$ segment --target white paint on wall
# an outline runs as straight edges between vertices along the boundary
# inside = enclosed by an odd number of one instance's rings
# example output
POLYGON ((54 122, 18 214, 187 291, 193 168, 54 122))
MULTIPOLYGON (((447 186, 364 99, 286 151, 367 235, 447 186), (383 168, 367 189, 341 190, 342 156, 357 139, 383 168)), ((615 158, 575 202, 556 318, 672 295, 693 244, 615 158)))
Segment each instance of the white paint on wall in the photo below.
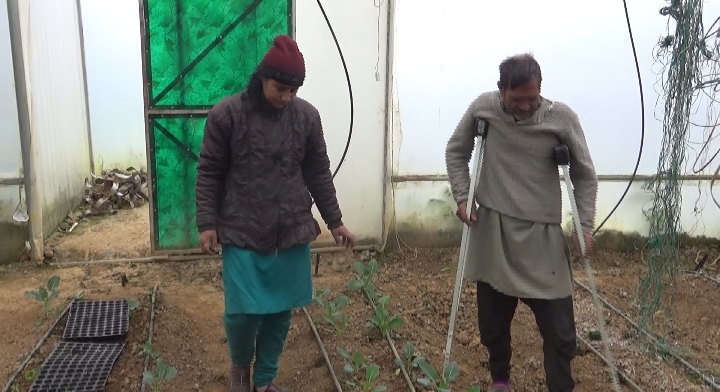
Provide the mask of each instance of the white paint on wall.
POLYGON ((75 0, 56 0, 51 2, 25 1, 20 2, 22 36, 30 112, 30 120, 33 146, 31 158, 35 161, 37 168, 37 179, 36 190, 41 193, 43 229, 45 236, 49 235, 68 212, 80 203, 84 188, 84 179, 90 175, 90 165, 88 133, 78 14, 75 0))
MULTIPOLYGON (((340 44, 350 76, 354 103, 354 122, 351 142, 346 158, 335 179, 335 184, 345 224, 358 238, 378 244, 382 241, 385 155, 385 118, 387 23, 387 1, 348 0, 340 2, 324 1, 323 5, 340 44)), ((306 83, 297 94, 318 107, 322 119, 332 170, 335 171, 347 143, 350 123, 350 100, 347 83, 340 56, 321 12, 314 0, 299 0, 296 4, 296 32, 298 44, 305 58, 307 72, 306 83)), ((314 208, 316 218, 324 229, 324 225, 316 208, 314 208)))

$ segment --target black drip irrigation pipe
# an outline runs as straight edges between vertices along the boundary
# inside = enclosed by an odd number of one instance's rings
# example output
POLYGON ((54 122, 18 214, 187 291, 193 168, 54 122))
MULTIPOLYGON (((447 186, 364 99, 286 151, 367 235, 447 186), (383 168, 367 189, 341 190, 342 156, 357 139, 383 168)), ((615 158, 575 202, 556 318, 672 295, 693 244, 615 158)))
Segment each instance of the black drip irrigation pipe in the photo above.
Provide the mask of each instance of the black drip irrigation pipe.
POLYGON ((309 312, 306 307, 301 307, 306 316, 319 347, 322 355, 330 372, 334 384, 338 392, 343 392, 340 382, 335 373, 327 352, 320 336, 318 332, 315 324, 309 312))
POLYGON ((592 346, 590 342, 580 336, 576 337, 593 353, 605 362, 609 366, 613 367, 622 380, 628 385, 638 392, 644 392, 644 390, 640 387, 623 371, 619 369, 612 364, 608 360, 602 353, 592 346))
MULTIPOLYGON (((155 303, 156 301, 157 285, 153 287, 151 299, 151 306, 149 326, 148 333, 148 338, 147 342, 152 344, 153 331, 154 325, 155 303)), ((144 372, 148 371, 149 362, 150 358, 150 354, 146 353, 145 361, 144 366, 144 372)), ((145 392, 147 384, 142 381, 141 392, 145 392)))
MULTIPOLYGON (((603 304, 609 309, 615 312, 642 334, 646 336, 658 348, 662 348, 663 344, 654 336, 649 332, 639 327, 632 319, 601 296, 599 294, 598 297, 603 304)), ((720 391, 720 384, 715 383, 714 379, 706 375, 672 350, 667 350, 670 355, 684 366, 688 370, 700 376, 703 381, 715 391, 720 391)), ((591 292, 589 288, 576 279, 573 279, 575 283, 589 293, 591 292)))
POLYGON ((23 370, 32 359, 32 358, 37 352, 51 334, 56 327, 59 323, 61 319, 65 316, 73 304, 75 302, 76 302, 81 292, 71 300, 71 301, 65 308, 61 314, 57 318, 40 339, 35 346, 12 376, 3 389, 2 392, 8 392, 12 386, 17 377, 21 374, 23 370))
MULTIPOLYGON (((396 360, 395 362, 399 365, 405 379, 411 392, 416 392, 414 385, 405 367, 403 362, 400 357, 396 348, 393 340, 387 332, 385 337, 389 344, 394 356, 396 360)), ((363 289, 363 293, 370 304, 374 312, 378 312, 377 311, 376 305, 367 291, 368 290, 363 289)))

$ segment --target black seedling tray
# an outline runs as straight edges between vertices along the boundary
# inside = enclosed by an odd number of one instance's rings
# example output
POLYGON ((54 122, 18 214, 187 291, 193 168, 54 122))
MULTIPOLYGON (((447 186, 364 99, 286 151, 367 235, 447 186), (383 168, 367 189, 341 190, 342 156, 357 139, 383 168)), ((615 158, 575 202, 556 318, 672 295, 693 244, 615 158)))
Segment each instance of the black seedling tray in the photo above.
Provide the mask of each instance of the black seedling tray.
POLYGON ((128 333, 129 325, 129 308, 128 303, 124 300, 112 300, 110 301, 79 301, 74 303, 70 309, 66 325, 63 336, 63 340, 94 339, 124 336, 128 333))
POLYGON ((82 392, 99 392, 103 391, 111 370, 124 347, 124 343, 94 343, 60 342, 43 364, 37 377, 28 392, 63 392, 67 391, 82 392))

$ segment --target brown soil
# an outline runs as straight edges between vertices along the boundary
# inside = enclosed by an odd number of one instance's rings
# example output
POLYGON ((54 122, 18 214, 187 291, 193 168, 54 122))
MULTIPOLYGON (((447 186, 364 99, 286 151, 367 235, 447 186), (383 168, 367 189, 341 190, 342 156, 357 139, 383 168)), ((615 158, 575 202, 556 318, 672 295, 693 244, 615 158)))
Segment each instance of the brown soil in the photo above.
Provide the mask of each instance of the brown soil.
MULTIPOLYGON (((128 342, 109 379, 107 391, 140 391, 144 358, 139 354, 147 338, 150 305, 149 292, 158 285, 153 343, 169 365, 177 367, 178 377, 165 385, 164 391, 227 391, 229 362, 222 319, 223 295, 220 261, 200 261, 181 263, 105 265, 54 269, 25 263, 9 266, 0 276, 0 384, 6 382, 52 322, 52 317, 36 327, 40 306, 22 294, 27 290, 35 290, 54 274, 60 275, 62 294, 56 305, 82 291, 85 298, 141 298, 141 307, 133 314, 128 342), (127 285, 121 286, 121 276, 127 277, 127 285)), ((401 357, 406 343, 412 343, 417 353, 427 357, 436 368, 442 361, 454 283, 457 248, 399 252, 378 258, 381 270, 375 280, 380 294, 391 296, 389 310, 403 317, 405 325, 391 334, 401 357)), ((366 359, 381 366, 379 382, 392 391, 408 390, 402 374, 396 373, 397 366, 387 341, 364 325, 373 311, 357 292, 348 292, 345 287, 354 274, 353 261, 367 259, 367 254, 350 257, 342 255, 323 255, 315 285, 317 289, 331 288, 330 298, 347 294, 351 303, 342 311, 351 321, 342 337, 319 323, 318 329, 344 391, 349 377, 343 370, 345 362, 337 350, 359 351, 366 359)), ((720 286, 705 279, 687 275, 678 279, 670 288, 668 301, 672 323, 657 324, 659 333, 671 331, 672 342, 691 353, 686 358, 709 374, 720 374, 716 364, 720 362, 720 310, 717 304, 720 286)), ((142 256, 148 247, 147 206, 135 210, 123 211, 102 221, 84 222, 72 232, 54 237, 55 261, 74 260, 86 257, 97 258, 142 256)), ((710 391, 679 365, 648 352, 627 335, 629 323, 605 309, 614 362, 646 391, 710 391)), ((303 311, 295 314, 282 362, 278 381, 296 391, 334 391, 334 385, 303 311)), ((460 374, 452 390, 464 391, 474 383, 484 387, 488 380, 487 355, 478 338, 473 285, 465 284, 451 357, 460 364, 460 374)), ((636 315, 635 288, 644 271, 639 252, 629 255, 602 252, 593 259, 599 293, 634 319, 636 315)), ((541 342, 532 313, 521 304, 513 324, 513 381, 516 391, 545 391, 541 342)), ((583 346, 572 367, 579 391, 612 391, 606 365, 583 346)), ((595 324, 591 296, 577 287, 575 304, 578 334, 584 338, 595 324)), ((62 333, 62 322, 33 359, 28 369, 37 369, 62 333)), ((320 316, 322 309, 316 305, 308 307, 314 319, 320 316)), ((575 275, 580 282, 587 281, 579 263, 575 275)), ((421 375, 418 369, 411 369, 413 382, 421 375)), ((688 266, 692 266, 696 254, 688 253, 688 266)), ((22 391, 29 385, 20 375, 22 391)), ((604 346, 593 343, 602 353, 604 346)))

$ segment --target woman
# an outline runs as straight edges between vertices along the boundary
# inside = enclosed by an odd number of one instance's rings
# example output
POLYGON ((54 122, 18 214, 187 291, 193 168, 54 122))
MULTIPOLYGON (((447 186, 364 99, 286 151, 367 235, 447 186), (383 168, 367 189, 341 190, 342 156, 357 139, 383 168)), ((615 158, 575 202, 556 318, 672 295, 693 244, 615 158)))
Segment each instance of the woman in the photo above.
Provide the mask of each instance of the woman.
POLYGON ((275 37, 273 46, 268 50, 244 92, 227 97, 214 106, 208 115, 198 164, 196 193, 198 226, 202 250, 210 255, 218 253, 217 244, 222 244, 225 297, 224 320, 232 363, 230 392, 250 392, 251 360, 256 358, 252 376, 253 391, 262 392, 282 391, 272 383, 277 375, 279 358, 283 350, 292 317, 292 309, 310 304, 312 299, 310 243, 320 234, 320 227, 311 212, 313 200, 338 245, 354 247, 354 236, 344 227, 329 164, 320 116, 316 107, 295 95, 305 79, 304 59, 295 42, 287 35, 275 37))

